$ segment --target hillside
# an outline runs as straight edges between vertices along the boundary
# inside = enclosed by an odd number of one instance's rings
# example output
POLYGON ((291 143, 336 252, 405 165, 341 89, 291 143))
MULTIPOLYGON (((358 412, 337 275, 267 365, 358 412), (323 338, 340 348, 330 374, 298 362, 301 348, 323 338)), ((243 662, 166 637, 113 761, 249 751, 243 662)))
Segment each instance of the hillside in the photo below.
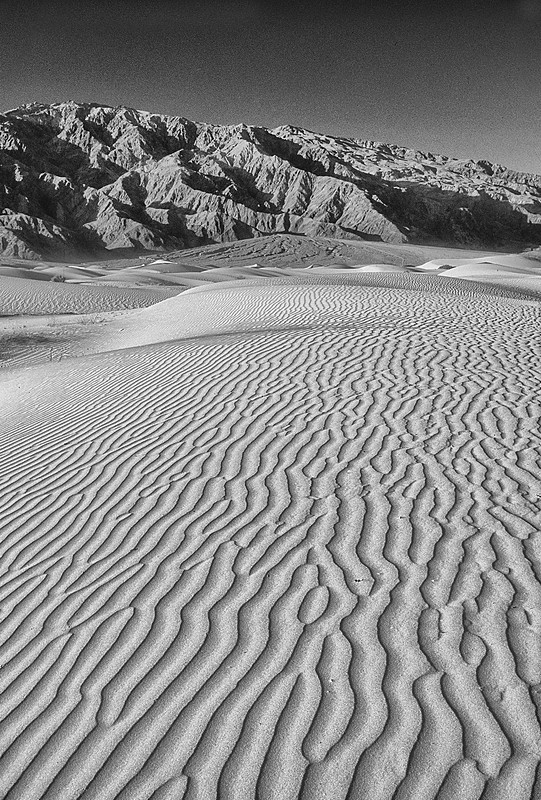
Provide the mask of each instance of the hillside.
POLYGON ((283 233, 389 243, 447 244, 475 248, 525 247, 541 243, 541 176, 518 173, 484 161, 464 161, 370 141, 337 138, 287 126, 271 130, 247 125, 223 126, 192 122, 183 118, 91 104, 64 103, 51 105, 33 104, 0 114, 0 251, 11 257, 68 259, 124 255, 136 250, 167 251, 283 233))

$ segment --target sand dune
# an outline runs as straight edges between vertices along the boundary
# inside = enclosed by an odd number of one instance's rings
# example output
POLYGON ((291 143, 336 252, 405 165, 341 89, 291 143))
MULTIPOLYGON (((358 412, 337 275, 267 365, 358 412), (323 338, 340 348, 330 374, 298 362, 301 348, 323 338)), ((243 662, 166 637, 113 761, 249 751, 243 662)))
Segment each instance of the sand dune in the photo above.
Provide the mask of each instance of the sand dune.
MULTIPOLYGON (((7 369, 18 366, 59 361, 66 358, 157 343, 185 337, 228 334, 235 331, 268 328, 293 328, 306 325, 306 315, 297 306, 297 296, 311 286, 328 286, 327 295, 330 299, 336 291, 346 296, 350 287, 356 287, 357 298, 367 293, 375 304, 378 297, 388 297, 388 290, 411 294, 408 305, 417 303, 419 294, 427 302, 441 304, 444 295, 449 300, 474 298, 480 296, 497 299, 506 304, 538 304, 541 294, 514 287, 505 288, 471 281, 452 280, 442 281, 438 275, 395 271, 380 273, 365 273, 360 270, 341 270, 323 271, 315 269, 308 271, 284 270, 278 278, 271 269, 267 278, 258 270, 255 277, 244 277, 240 280, 202 282, 175 296, 148 307, 135 310, 73 316, 49 315, 37 318, 23 317, 0 320, 0 368, 7 369), (275 301, 269 304, 266 300, 269 291, 275 301)), ((318 320, 324 326, 344 319, 325 306, 318 320)), ((357 306, 345 298, 343 302, 346 316, 357 306)))
POLYGON ((427 275, 370 273, 351 276, 272 279, 202 287, 103 324, 92 344, 94 354, 6 374, 0 386, 0 610, 0 794, 12 800, 179 800, 290 800, 528 799, 540 795, 541 565, 539 554, 541 353, 535 339, 541 316, 535 294, 427 275))
POLYGON ((69 282, 123 288, 127 287, 170 286, 192 287, 209 282, 249 277, 256 273, 261 276, 293 274, 300 269, 333 271, 342 270, 385 271, 416 270, 420 268, 437 269, 440 264, 461 264, 480 258, 489 258, 497 254, 475 250, 366 241, 350 241, 320 236, 300 236, 280 234, 239 241, 182 250, 167 254, 167 259, 148 256, 78 264, 61 264, 47 261, 33 262, 4 257, 0 269, 0 275, 51 280, 55 276, 64 278, 69 282))
POLYGON ((51 276, 32 268, 26 268, 0 264, 0 279, 5 277, 26 279, 30 280, 51 281, 51 276))
POLYGON ((541 292, 541 262, 535 253, 526 252, 521 254, 496 254, 473 258, 469 257, 452 259, 435 259, 422 265, 417 269, 434 271, 443 276, 485 282, 506 287, 513 287, 541 292))
POLYGON ((53 266, 47 266, 33 270, 49 279, 55 276, 61 277, 67 281, 74 282, 86 282, 95 278, 99 278, 106 274, 106 270, 100 268, 96 266, 92 267, 73 265, 56 264, 53 266))
POLYGON ((155 287, 142 289, 130 288, 103 287, 96 285, 76 285, 4 276, 0 280, 0 316, 58 314, 83 314, 133 308, 152 305, 166 297, 176 293, 175 289, 155 287))

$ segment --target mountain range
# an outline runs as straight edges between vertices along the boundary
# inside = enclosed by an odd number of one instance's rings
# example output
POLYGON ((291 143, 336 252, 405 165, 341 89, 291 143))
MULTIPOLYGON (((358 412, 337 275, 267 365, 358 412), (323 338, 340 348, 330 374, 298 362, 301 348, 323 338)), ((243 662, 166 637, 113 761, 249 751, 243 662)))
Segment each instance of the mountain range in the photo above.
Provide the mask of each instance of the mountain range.
POLYGON ((268 129, 251 125, 222 126, 124 108, 70 102, 26 105, 0 115, 0 250, 4 255, 27 259, 50 258, 61 260, 122 256, 140 250, 160 252, 281 233, 393 243, 444 244, 477 248, 524 248, 541 244, 541 176, 518 172, 486 161, 461 160, 377 142, 329 136, 289 126, 268 129))

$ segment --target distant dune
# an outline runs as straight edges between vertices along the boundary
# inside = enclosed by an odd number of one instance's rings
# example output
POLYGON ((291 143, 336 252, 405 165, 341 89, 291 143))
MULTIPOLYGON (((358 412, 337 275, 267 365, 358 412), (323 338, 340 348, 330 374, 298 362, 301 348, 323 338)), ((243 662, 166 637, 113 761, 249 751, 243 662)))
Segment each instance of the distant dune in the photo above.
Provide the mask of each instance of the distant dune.
POLYGON ((16 277, 0 276, 0 316, 23 315, 38 315, 76 313, 87 313, 135 308, 151 305, 174 293, 171 289, 150 288, 146 289, 106 287, 95 285, 75 285, 60 283, 39 281, 16 277))
MULTIPOLYGON (((4 353, 0 408, 0 795, 11 800, 455 800, 527 800, 541 795, 541 565, 539 553, 541 490, 541 293, 491 281, 501 262, 426 265, 436 254, 358 259, 340 264, 330 243, 332 268, 294 256, 282 275, 267 251, 265 264, 247 263, 243 241, 233 261, 216 251, 194 255, 205 269, 185 268, 177 255, 133 265, 146 280, 203 276, 203 282, 165 299, 158 288, 105 285, 119 273, 108 267, 82 285, 0 276, 2 313, 48 315, 0 320, 0 356, 4 353)), ((530 268, 518 259, 504 263, 507 272, 530 268)), ((535 264, 528 280, 539 281, 535 264)))

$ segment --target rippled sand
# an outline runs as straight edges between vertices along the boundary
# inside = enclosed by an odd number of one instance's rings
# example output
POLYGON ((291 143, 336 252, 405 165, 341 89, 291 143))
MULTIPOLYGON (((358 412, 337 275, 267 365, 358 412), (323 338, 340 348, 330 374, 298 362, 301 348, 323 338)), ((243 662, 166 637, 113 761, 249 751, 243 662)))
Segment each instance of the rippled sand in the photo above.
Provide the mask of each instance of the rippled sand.
POLYGON ((7 371, 0 385, 0 642, 0 792, 10 800, 180 800, 290 800, 528 799, 539 796, 541 665, 541 399, 540 304, 536 294, 431 276, 396 273, 334 278, 292 278, 200 288, 100 325, 84 343, 74 342, 63 361, 7 371))

